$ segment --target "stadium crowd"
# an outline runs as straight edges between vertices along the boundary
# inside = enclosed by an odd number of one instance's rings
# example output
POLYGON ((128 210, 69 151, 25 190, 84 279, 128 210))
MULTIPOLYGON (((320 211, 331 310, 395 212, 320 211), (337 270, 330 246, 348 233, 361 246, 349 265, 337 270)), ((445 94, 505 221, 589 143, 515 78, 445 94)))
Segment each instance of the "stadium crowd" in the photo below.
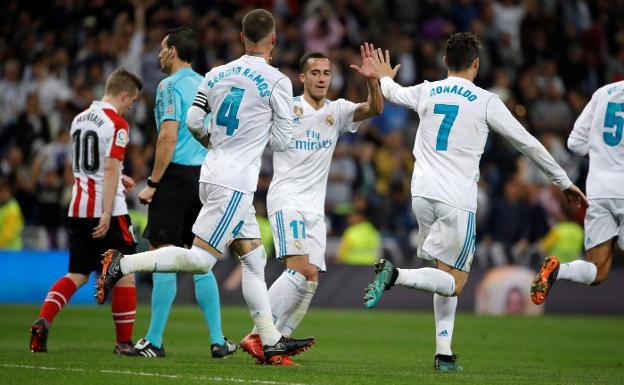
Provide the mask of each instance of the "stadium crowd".
MULTIPOLYGON (((138 224, 145 210, 136 197, 152 166, 156 132, 152 110, 157 83, 166 76, 158 69, 159 44, 168 27, 184 25, 193 27, 200 36, 201 52, 193 67, 200 73, 244 54, 239 38, 240 20, 245 11, 258 6, 270 9, 278 19, 278 43, 271 63, 291 77, 297 95, 300 91, 298 60, 305 51, 319 51, 330 55, 333 64, 330 97, 361 101, 366 99, 366 85, 348 66, 359 61, 359 45, 366 40, 391 51, 401 67, 397 81, 405 86, 444 77, 443 42, 452 32, 470 30, 478 33, 482 41, 481 68, 475 84, 497 93, 526 128, 537 136, 578 185, 583 187, 588 162, 569 153, 565 143, 573 124, 594 91, 603 84, 624 79, 624 28, 619 21, 624 15, 623 1, 545 0, 468 0, 450 1, 372 0, 296 1, 292 0, 172 1, 57 0, 46 2, 7 0, 0 16, 0 195, 0 220, 14 196, 28 231, 24 231, 24 246, 51 248, 64 247, 64 220, 71 195, 72 176, 69 167, 72 148, 68 130, 74 116, 102 96, 105 77, 119 65, 141 76, 146 87, 130 116, 131 140, 124 172, 137 182, 137 190, 128 196, 138 224)), ((383 115, 363 125, 358 133, 341 137, 331 167, 327 195, 328 230, 336 236, 361 223, 372 224, 390 250, 411 259, 414 253, 416 222, 411 212, 410 182, 413 163, 412 148, 419 117, 415 113, 387 103, 383 115)), ((483 156, 477 217, 477 265, 534 263, 539 253, 556 252, 564 261, 574 259, 583 252, 582 212, 568 208, 558 190, 550 185, 544 175, 500 137, 491 134, 483 156)), ((258 214, 263 215, 263 206, 271 175, 271 156, 267 151, 256 199, 258 214)), ((4 224, 0 232, 13 228, 4 224)))

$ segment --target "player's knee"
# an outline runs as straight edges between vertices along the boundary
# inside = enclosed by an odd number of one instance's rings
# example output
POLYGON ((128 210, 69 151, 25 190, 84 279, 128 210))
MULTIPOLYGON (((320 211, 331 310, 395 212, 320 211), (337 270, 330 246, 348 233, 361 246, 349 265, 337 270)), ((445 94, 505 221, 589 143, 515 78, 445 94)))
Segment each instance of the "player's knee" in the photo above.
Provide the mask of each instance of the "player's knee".
POLYGON ((304 270, 303 275, 305 276, 307 281, 318 282, 318 269, 313 265, 309 264, 304 270))
POLYGON ((461 280, 454 277, 455 284, 455 288, 454 292, 452 296, 457 296, 461 294, 465 285, 465 280, 461 280))
POLYGON ((67 273, 65 277, 69 278, 77 287, 80 287, 87 283, 89 279, 89 276, 87 275, 75 273, 67 273))
POLYGON ((595 286, 600 284, 607 280, 608 274, 609 274, 609 270, 602 268, 604 269, 599 268, 597 271, 596 276, 596 278, 592 284, 593 285, 595 286))
POLYGON ((260 275, 264 276, 264 271, 267 261, 266 254, 263 247, 261 246, 240 257, 240 260, 243 266, 243 268, 248 270, 254 274, 260 276, 260 275))
POLYGON ((194 245, 190 248, 190 253, 187 253, 189 260, 190 258, 189 264, 195 267, 200 271, 206 273, 212 270, 218 259, 208 251, 201 247, 194 245))
POLYGON ((119 280, 115 286, 120 287, 134 287, 135 285, 135 279, 134 274, 130 274, 123 277, 119 280))

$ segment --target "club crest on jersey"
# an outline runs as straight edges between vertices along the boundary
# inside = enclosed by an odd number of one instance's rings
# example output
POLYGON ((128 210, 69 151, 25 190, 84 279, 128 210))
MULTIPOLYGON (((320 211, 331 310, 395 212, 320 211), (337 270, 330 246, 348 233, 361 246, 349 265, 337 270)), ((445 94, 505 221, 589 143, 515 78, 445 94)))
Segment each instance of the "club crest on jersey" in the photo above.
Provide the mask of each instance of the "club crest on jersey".
POLYGON ((299 116, 299 117, 303 116, 303 108, 300 106, 294 106, 293 110, 294 110, 295 115, 299 116))
POLYGON ((325 119, 325 121, 328 126, 332 126, 334 123, 334 117, 332 115, 328 115, 325 119))
POLYGON ((301 249, 302 248, 302 244, 301 241, 297 240, 296 241, 295 239, 294 244, 297 249, 301 249))
POLYGON ((174 110, 173 106, 169 106, 166 110, 166 112, 165 110, 166 114, 171 114, 175 111, 174 110))
POLYGON ((127 130, 123 129, 122 129, 117 132, 115 140, 115 145, 120 147, 124 147, 127 145, 128 141, 128 134, 127 130))

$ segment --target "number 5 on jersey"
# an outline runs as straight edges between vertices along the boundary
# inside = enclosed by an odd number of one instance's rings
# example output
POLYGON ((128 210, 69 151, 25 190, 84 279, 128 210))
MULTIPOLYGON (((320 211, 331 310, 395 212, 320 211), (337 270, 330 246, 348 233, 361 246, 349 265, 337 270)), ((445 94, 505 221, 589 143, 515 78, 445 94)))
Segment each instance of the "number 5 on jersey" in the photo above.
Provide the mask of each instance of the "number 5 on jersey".
POLYGON ((446 151, 448 148, 448 138, 452 127, 456 119, 458 113, 459 105, 438 104, 434 104, 434 114, 443 114, 444 117, 441 123, 437 137, 436 144, 436 151, 446 151))
POLYGON ((618 145, 622 141, 624 128, 624 118, 617 114, 624 112, 624 103, 613 103, 608 103, 604 121, 604 127, 615 129, 613 130, 605 130, 603 133, 603 139, 606 144, 613 147, 618 145))
POLYGON ((237 115, 245 90, 237 87, 232 87, 230 91, 224 99, 217 113, 216 122, 218 126, 226 127, 226 135, 231 136, 233 135, 239 124, 239 120, 237 119, 237 115))

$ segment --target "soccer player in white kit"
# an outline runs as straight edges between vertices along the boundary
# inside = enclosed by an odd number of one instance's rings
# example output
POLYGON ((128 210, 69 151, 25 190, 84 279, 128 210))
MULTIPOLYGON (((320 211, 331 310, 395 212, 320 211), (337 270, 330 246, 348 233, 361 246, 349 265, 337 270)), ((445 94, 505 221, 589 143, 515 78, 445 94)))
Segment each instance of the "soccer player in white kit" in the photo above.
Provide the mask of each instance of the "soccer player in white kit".
POLYGON ((275 152, 287 150, 292 136, 292 86, 288 77, 269 65, 271 52, 276 42, 275 21, 270 13, 260 8, 249 12, 243 17, 241 39, 245 46, 245 55, 227 64, 214 68, 207 73, 187 114, 187 127, 205 144, 207 137, 204 132, 204 121, 208 113, 212 111, 209 149, 202 166, 200 180, 200 196, 203 206, 193 227, 195 238, 191 249, 169 246, 147 252, 124 256, 115 250, 107 251, 101 278, 98 282, 98 302, 104 302, 109 287, 120 277, 135 272, 209 272, 226 247, 230 246, 237 253, 242 264, 242 291, 262 343, 265 362, 269 364, 279 364, 282 357, 300 353, 315 342, 314 338, 294 339, 283 337, 274 325, 264 274, 266 255, 260 239, 260 233, 252 203, 258 179, 262 153, 268 141, 275 152))
MULTIPOLYGON (((369 93, 366 103, 355 103, 342 99, 331 101, 326 98, 331 80, 331 64, 328 56, 317 52, 304 54, 300 61, 300 79, 304 86, 303 95, 295 97, 293 110, 294 120, 293 139, 287 151, 273 153, 274 175, 267 195, 267 206, 275 245, 276 257, 284 261, 286 269, 269 289, 272 313, 279 331, 288 337, 302 320, 317 289, 319 272, 326 270, 325 259, 326 233, 324 211, 327 181, 333 152, 340 134, 357 131, 361 121, 383 112, 383 98, 379 84, 372 67, 371 53, 375 50, 373 46, 366 43, 360 47, 362 60, 362 66, 352 65, 366 80, 369 93)), ((241 347, 257 359, 262 359, 256 329, 241 341, 241 347)), ((293 364, 287 357, 281 364, 293 364)))
POLYGON ((436 261, 437 268, 397 269, 388 261, 382 260, 376 264, 376 277, 374 282, 366 288, 365 307, 374 307, 384 291, 396 285, 434 293, 434 308, 436 328, 436 352, 433 368, 444 371, 462 370, 451 350, 451 344, 457 300, 467 279, 475 248, 475 214, 477 207, 477 183, 479 176, 479 162, 490 130, 494 130, 508 139, 517 149, 530 158, 547 174, 551 181, 564 191, 569 200, 574 198, 579 204, 586 201, 584 195, 572 182, 539 141, 528 133, 496 95, 472 84, 478 70, 480 42, 474 33, 457 33, 448 38, 444 62, 449 70, 448 77, 442 81, 426 82, 410 87, 401 87, 392 80, 400 66, 390 67, 388 50, 384 56, 380 49, 373 58, 384 96, 391 102, 413 109, 419 114, 420 120, 413 152, 416 160, 412 180, 412 206, 419 225, 417 257, 436 261))
POLYGON ((578 260, 561 265, 555 256, 547 257, 531 287, 531 298, 537 305, 544 302, 550 289, 556 280, 566 280, 587 285, 596 285, 606 280, 611 267, 616 239, 619 247, 624 251, 624 143, 623 139, 624 123, 624 80, 606 85, 597 90, 576 121, 568 140, 568 148, 579 156, 589 155, 590 164, 586 184, 586 188, 589 205, 585 218, 585 237, 586 261, 578 260))

